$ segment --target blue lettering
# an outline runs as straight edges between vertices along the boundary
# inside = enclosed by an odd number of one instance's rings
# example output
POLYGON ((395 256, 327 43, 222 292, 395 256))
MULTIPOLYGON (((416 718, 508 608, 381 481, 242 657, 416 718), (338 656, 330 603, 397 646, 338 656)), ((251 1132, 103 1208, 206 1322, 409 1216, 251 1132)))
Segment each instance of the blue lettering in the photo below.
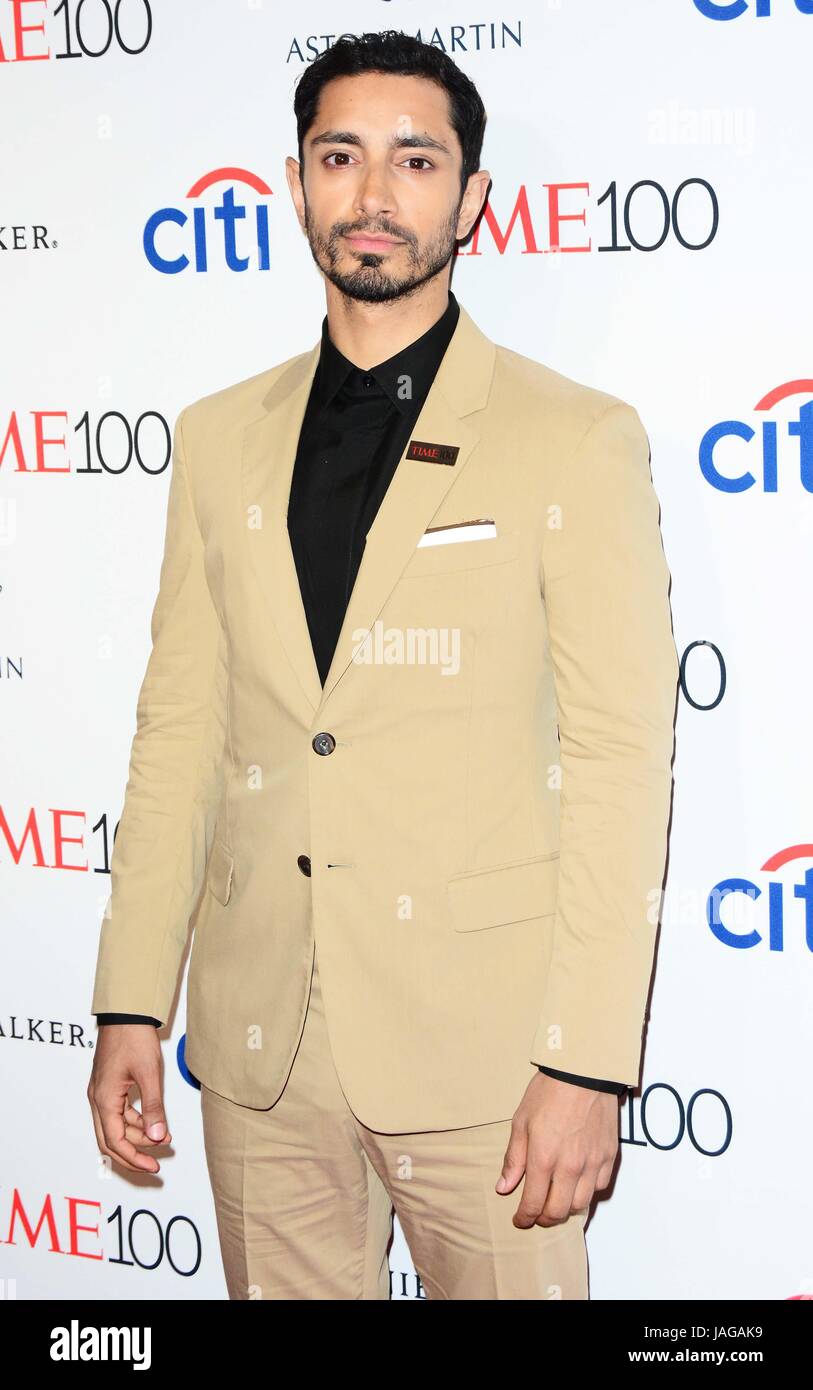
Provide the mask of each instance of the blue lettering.
POLYGON ((171 261, 160 256, 155 245, 155 235, 159 226, 166 222, 170 222, 182 227, 188 220, 184 213, 174 208, 163 208, 151 215, 144 228, 143 243, 145 254, 149 263, 157 270, 166 274, 179 273, 189 265, 188 256, 182 255, 171 261))
POLYGON ((713 426, 703 435, 699 450, 699 462, 701 471, 707 482, 719 490, 730 493, 739 493, 753 486, 756 480, 753 474, 747 471, 737 478, 728 478, 721 474, 714 463, 713 452, 718 441, 725 436, 733 435, 749 442, 754 436, 754 430, 742 422, 728 419, 713 426))

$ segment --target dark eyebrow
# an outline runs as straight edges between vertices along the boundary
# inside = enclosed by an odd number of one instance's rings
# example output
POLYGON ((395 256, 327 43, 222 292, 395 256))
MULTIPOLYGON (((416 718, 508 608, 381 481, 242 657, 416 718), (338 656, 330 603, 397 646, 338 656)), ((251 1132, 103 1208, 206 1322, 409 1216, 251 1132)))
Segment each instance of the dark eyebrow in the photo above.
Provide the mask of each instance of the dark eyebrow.
POLYGON ((430 136, 425 134, 417 134, 413 135, 393 137, 389 143, 392 148, 428 148, 448 154, 452 153, 446 145, 430 136))
MULTIPOLYGON (((390 148, 414 148, 418 149, 429 148, 447 154, 451 153, 447 146, 440 141, 426 134, 392 136, 389 142, 390 148)), ((342 144, 357 147, 363 147, 363 141, 358 134, 350 131, 334 130, 328 130, 314 137, 309 143, 313 146, 324 144, 342 144)))
POLYGON ((330 130, 312 138, 310 145, 328 144, 335 143, 356 146, 362 146, 361 138, 353 132, 337 130, 330 130))

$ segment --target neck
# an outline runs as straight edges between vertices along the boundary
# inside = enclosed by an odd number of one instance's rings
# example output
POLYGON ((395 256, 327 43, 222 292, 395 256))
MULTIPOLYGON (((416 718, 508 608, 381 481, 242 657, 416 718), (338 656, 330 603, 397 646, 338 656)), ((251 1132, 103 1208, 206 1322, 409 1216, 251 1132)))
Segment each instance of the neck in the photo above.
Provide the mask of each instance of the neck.
POLYGON ((331 340, 341 353, 358 368, 367 370, 388 359, 416 340, 439 320, 448 305, 450 270, 446 268, 412 293, 391 301, 380 303, 367 303, 347 298, 329 281, 325 280, 328 329, 331 340))

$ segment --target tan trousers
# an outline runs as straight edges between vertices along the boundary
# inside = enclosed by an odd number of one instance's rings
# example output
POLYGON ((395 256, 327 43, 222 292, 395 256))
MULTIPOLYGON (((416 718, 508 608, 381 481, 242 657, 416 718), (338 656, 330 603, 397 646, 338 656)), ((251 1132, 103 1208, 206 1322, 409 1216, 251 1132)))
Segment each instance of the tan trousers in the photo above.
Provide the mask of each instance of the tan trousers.
POLYGON ((391 1135, 373 1132, 357 1119, 344 1096, 332 1059, 315 958, 310 996, 302 1037, 283 1094, 268 1111, 242 1107, 201 1085, 203 1133, 229 1299, 242 1300, 386 1300, 390 1297, 387 1255, 395 1210, 416 1269, 428 1299, 473 1300, 588 1299, 584 1211, 553 1227, 515 1228, 511 1218, 520 1200, 522 1183, 505 1197, 494 1191, 510 1134, 510 1120, 460 1129, 391 1135))

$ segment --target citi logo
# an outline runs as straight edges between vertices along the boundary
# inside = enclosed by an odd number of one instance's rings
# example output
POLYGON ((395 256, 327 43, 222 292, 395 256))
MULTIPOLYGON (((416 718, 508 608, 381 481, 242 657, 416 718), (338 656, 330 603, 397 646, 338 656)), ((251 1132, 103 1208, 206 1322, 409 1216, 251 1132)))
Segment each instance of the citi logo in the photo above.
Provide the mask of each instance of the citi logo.
POLYGON ((756 18, 771 17, 774 5, 778 8, 780 3, 787 9, 792 3, 797 11, 805 15, 813 15, 813 0, 753 0, 753 4, 747 0, 693 0, 696 9, 707 18, 718 21, 725 21, 737 19, 750 10, 756 18))
POLYGON ((268 205, 262 200, 271 196, 272 191, 265 181, 249 171, 238 167, 222 167, 205 174, 192 185, 185 196, 187 200, 199 200, 215 186, 226 185, 220 191, 220 201, 215 204, 196 202, 190 207, 166 207, 159 209, 150 216, 144 228, 143 243, 146 258, 153 268, 163 274, 178 274, 192 266, 197 273, 207 273, 211 263, 238 272, 255 269, 268 271, 270 265, 268 205), (238 201, 237 193, 242 194, 243 201, 238 201))
MULTIPOLYGON (((703 434, 699 448, 699 465, 704 478, 715 489, 729 493, 740 493, 760 484, 764 493, 778 492, 779 456, 777 420, 762 419, 760 434, 746 422, 730 418, 719 422, 703 434)), ((777 386, 763 396, 754 407, 755 412, 766 413, 790 398, 801 396, 808 398, 798 411, 797 418, 787 421, 787 436, 798 441, 798 469, 802 487, 808 492, 813 492, 813 399, 813 378, 792 380, 777 386)))
MULTIPOLYGON (((727 911, 728 923, 723 922, 721 909, 726 898, 732 895, 744 895, 755 901, 763 895, 764 889, 747 878, 731 877, 722 880, 713 888, 707 900, 707 920, 712 933, 722 944, 737 949, 751 949, 767 940, 769 951, 783 951, 786 908, 785 885, 776 879, 767 884, 768 899, 766 919, 761 933, 755 926, 748 930, 746 922, 738 923, 736 919, 742 917, 742 910, 735 906, 733 914, 727 911), (742 930, 734 929, 742 925, 742 930)), ((796 915, 803 917, 806 948, 813 953, 813 867, 804 870, 802 881, 793 884, 792 896, 804 904, 802 911, 796 915)), ((786 865, 796 860, 813 858, 813 844, 803 843, 778 851, 761 866, 761 872, 775 874, 786 865)))

